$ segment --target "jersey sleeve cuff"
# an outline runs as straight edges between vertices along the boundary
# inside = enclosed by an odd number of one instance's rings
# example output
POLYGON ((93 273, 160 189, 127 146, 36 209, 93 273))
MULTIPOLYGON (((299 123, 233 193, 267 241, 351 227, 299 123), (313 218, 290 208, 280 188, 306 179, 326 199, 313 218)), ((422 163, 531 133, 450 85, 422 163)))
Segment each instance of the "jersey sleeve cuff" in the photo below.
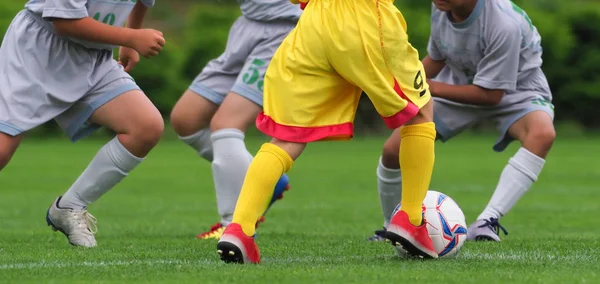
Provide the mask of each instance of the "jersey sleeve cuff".
POLYGON ((515 90, 516 88, 516 82, 504 81, 490 81, 482 79, 475 78, 473 82, 473 84, 479 86, 483 88, 494 90, 515 90))
POLYGON ((155 4, 155 0, 141 0, 143 4, 147 7, 153 7, 155 4))
POLYGON ((80 9, 58 9, 55 8, 51 9, 44 9, 42 16, 44 18, 49 18, 72 19, 80 19, 85 18, 89 16, 88 13, 87 9, 84 8, 80 9))

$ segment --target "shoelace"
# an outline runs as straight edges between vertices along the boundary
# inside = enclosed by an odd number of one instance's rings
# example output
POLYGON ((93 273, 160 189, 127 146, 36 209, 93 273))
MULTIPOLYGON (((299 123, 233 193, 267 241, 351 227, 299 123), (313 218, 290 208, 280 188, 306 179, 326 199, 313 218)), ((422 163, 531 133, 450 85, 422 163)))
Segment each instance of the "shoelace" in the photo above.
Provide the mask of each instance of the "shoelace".
POLYGON ((500 224, 498 219, 494 218, 490 218, 489 220, 485 220, 485 223, 477 227, 481 228, 486 227, 490 227, 498 236, 500 231, 501 231, 506 235, 508 234, 507 230, 500 224))
POLYGON ((95 217, 86 210, 82 210, 84 211, 77 212, 73 212, 73 220, 75 223, 76 227, 80 228, 87 229, 90 233, 95 234, 97 233, 97 221, 96 217, 95 217))

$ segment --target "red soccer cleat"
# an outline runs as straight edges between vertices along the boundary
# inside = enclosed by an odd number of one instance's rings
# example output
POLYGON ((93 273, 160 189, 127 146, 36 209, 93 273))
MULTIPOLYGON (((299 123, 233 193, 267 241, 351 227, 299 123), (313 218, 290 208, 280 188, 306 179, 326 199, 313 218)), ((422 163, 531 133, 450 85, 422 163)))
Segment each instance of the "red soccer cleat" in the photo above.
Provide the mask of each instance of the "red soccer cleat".
POLYGON ((425 258, 438 258, 438 254, 435 249, 426 227, 426 222, 424 218, 421 226, 415 226, 409 221, 408 214, 400 209, 393 217, 387 229, 386 238, 390 240, 392 244, 396 246, 401 245, 410 255, 419 256, 425 258))
POLYGON ((217 252, 220 256, 221 260, 227 263, 234 263, 247 264, 249 263, 256 264, 260 263, 260 254, 259 249, 255 242, 253 237, 247 236, 243 231, 240 225, 236 223, 232 223, 227 226, 217 245, 217 252))

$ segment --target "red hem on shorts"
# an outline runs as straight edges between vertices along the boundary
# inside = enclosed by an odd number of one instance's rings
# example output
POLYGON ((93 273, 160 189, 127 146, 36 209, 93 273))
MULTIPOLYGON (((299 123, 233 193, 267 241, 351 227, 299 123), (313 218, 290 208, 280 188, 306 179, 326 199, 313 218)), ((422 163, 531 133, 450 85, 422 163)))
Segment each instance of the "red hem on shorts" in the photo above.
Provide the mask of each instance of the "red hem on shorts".
POLYGON ((256 125, 259 130, 265 134, 283 141, 286 141, 300 143, 305 143, 328 140, 348 140, 353 137, 353 123, 346 123, 328 126, 308 127, 287 126, 285 125, 279 124, 270 117, 261 112, 256 119, 256 125))
POLYGON ((407 105, 404 109, 397 113, 389 117, 382 117, 382 118, 389 129, 394 129, 398 128, 403 125, 417 115, 419 111, 419 107, 412 102, 403 92, 400 86, 396 80, 394 80, 394 89, 398 95, 407 101, 407 105))

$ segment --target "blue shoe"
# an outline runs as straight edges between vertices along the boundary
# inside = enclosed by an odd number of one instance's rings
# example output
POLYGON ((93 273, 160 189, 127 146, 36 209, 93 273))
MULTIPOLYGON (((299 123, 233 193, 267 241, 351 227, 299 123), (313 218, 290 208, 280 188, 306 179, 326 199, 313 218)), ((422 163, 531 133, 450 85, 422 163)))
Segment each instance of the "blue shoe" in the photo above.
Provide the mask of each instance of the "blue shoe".
POLYGON ((282 199, 283 197, 284 192, 289 190, 290 188, 289 179, 287 175, 283 174, 277 183, 274 189, 273 197, 263 215, 257 222, 257 226, 258 228, 258 224, 264 222, 265 218, 264 217, 274 203, 278 200, 282 199))

